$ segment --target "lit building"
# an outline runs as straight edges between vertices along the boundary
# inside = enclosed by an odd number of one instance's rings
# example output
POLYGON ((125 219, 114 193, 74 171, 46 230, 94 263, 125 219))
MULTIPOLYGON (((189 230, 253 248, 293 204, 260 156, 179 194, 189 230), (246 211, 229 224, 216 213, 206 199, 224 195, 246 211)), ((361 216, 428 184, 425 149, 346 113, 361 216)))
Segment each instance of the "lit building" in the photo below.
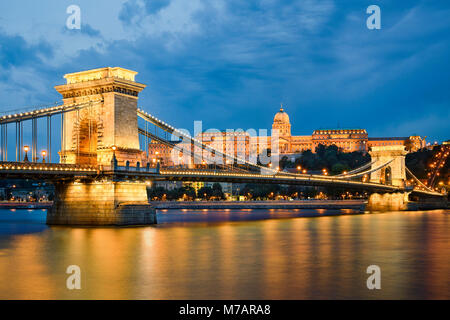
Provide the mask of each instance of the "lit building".
POLYGON ((312 146, 311 150, 315 150, 321 144, 326 146, 335 145, 343 151, 345 152, 362 151, 367 151, 368 141, 368 135, 365 129, 332 129, 328 130, 314 130, 312 137, 312 146))
MULTIPOLYGON (((218 182, 220 185, 224 194, 232 194, 232 183, 222 182, 218 182)), ((214 186, 215 182, 206 182, 205 186, 207 187, 211 187, 212 188, 214 186)))
MULTIPOLYGON (((402 137, 369 138, 366 129, 326 129, 314 130, 312 135, 300 136, 291 135, 291 126, 289 117, 282 107, 275 115, 272 127, 272 132, 278 129, 278 146, 280 154, 293 154, 300 153, 306 150, 310 150, 314 153, 319 145, 329 146, 334 145, 341 149, 344 152, 352 152, 356 151, 367 152, 369 148, 374 146, 405 145, 407 150, 416 151, 426 146, 425 137, 416 136, 402 137)), ((255 151, 261 152, 263 148, 254 145, 263 140, 265 146, 270 145, 271 140, 270 137, 251 137, 251 142, 255 151)))
MULTIPOLYGON (((279 111, 275 114, 272 126, 272 135, 277 132, 278 138, 278 150, 281 155, 297 154, 307 150, 315 151, 319 145, 329 146, 334 145, 344 152, 352 152, 357 151, 364 152, 368 152, 370 147, 403 145, 410 151, 416 151, 422 148, 426 147, 425 137, 416 136, 402 137, 377 137, 371 138, 365 129, 324 129, 314 130, 312 135, 304 135, 296 136, 291 134, 291 126, 289 117, 282 106, 279 111)), ((205 144, 224 153, 233 154, 235 157, 247 160, 253 160, 249 157, 258 155, 262 153, 267 149, 271 149, 271 143, 275 136, 262 136, 252 135, 248 132, 240 131, 235 131, 231 132, 203 132, 195 137, 205 144)), ((159 143, 155 143, 149 145, 149 161, 160 161, 154 159, 159 159, 163 165, 173 165, 173 160, 171 154, 171 148, 159 143)), ((190 161, 185 159, 184 163, 190 161)))
POLYGON ((157 141, 151 141, 153 142, 149 143, 148 150, 148 155, 149 159, 148 160, 151 164, 155 165, 159 162, 161 166, 173 166, 173 163, 174 164, 172 159, 171 154, 173 148, 165 144, 163 144, 157 141))
POLYGON ((197 195, 198 193, 198 191, 205 186, 205 183, 203 182, 192 182, 187 181, 182 183, 182 185, 185 187, 192 187, 195 191, 197 195))

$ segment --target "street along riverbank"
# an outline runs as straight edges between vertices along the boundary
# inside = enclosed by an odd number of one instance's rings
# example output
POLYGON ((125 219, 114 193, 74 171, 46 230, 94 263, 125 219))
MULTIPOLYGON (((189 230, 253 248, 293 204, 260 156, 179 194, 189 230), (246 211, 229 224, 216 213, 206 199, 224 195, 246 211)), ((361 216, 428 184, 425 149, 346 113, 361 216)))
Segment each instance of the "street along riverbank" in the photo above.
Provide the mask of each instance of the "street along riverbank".
POLYGON ((151 202, 155 207, 157 209, 348 209, 364 211, 366 200, 295 200, 293 201, 155 201, 151 202))

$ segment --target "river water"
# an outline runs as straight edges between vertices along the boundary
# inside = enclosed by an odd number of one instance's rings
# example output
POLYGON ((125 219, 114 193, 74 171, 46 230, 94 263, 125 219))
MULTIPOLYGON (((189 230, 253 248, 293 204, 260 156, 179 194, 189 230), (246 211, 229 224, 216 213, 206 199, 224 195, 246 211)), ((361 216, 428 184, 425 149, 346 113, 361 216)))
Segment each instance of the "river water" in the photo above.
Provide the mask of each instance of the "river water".
POLYGON ((350 212, 315 210, 196 210, 160 211, 158 217, 160 224, 146 227, 112 228, 87 228, 49 227, 45 225, 45 210, 0 210, 0 299, 328 299, 332 298, 343 299, 450 299, 450 210, 440 210, 421 212, 398 212, 354 214, 350 212), (66 267, 77 264, 81 270, 81 290, 68 290, 66 286, 66 267), (369 274, 365 272, 369 265, 378 265, 381 271, 381 290, 368 290, 366 283, 369 274), (297 217, 313 215, 320 217, 297 217))

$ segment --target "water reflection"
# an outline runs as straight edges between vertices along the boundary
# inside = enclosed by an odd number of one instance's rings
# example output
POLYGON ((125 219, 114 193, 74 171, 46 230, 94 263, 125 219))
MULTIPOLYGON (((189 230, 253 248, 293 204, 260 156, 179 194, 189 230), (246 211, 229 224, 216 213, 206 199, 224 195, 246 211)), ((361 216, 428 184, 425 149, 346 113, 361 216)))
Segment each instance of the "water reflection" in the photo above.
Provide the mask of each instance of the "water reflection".
MULTIPOLYGON (((0 232, 0 298, 5 299, 186 299, 319 299, 326 298, 355 299, 390 298, 395 299, 450 298, 449 219, 449 211, 417 212, 395 212, 380 214, 325 216, 318 218, 275 219, 252 221, 220 221, 209 217, 211 213, 185 211, 177 213, 161 213, 163 224, 141 228, 87 228, 47 227, 43 223, 32 222, 41 228, 38 232, 30 233, 20 231, 24 224, 19 222, 18 233, 0 232), (374 291, 366 289, 366 267, 373 264, 380 265, 382 273, 382 290, 374 291), (66 267, 73 264, 80 265, 82 272, 82 290, 66 290, 66 267), (183 224, 171 223, 182 214, 186 216, 183 224), (203 217, 203 223, 197 223, 199 215, 203 217)), ((222 214, 247 217, 253 212, 232 210, 222 214)), ((282 210, 267 210, 266 215, 288 215, 282 210)), ((11 219, 1 217, 0 226, 14 224, 11 219)))

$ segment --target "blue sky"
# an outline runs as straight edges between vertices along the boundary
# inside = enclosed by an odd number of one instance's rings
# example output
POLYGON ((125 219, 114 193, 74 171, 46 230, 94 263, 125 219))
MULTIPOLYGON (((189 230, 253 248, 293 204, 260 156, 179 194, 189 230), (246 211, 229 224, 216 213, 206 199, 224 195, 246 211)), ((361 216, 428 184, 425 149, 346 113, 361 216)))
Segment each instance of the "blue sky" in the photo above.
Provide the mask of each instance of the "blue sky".
POLYGON ((311 134, 314 129, 340 127, 366 128, 372 137, 391 136, 426 135, 429 141, 449 139, 450 107, 450 1, 382 1, 306 0, 302 1, 246 0, 157 0, 149 1, 137 0, 53 1, 17 0, 0 2, 0 111, 49 103, 61 98, 52 86, 64 83, 63 74, 106 66, 118 66, 138 71, 137 81, 149 85, 140 96, 139 104, 149 112, 178 127, 192 129, 194 120, 203 120, 203 128, 269 128, 281 101, 290 115, 293 134, 311 134), (368 30, 366 26, 366 8, 373 3, 381 7, 382 30, 368 30), (81 30, 67 30, 66 25, 66 9, 71 3, 81 7, 81 30))

